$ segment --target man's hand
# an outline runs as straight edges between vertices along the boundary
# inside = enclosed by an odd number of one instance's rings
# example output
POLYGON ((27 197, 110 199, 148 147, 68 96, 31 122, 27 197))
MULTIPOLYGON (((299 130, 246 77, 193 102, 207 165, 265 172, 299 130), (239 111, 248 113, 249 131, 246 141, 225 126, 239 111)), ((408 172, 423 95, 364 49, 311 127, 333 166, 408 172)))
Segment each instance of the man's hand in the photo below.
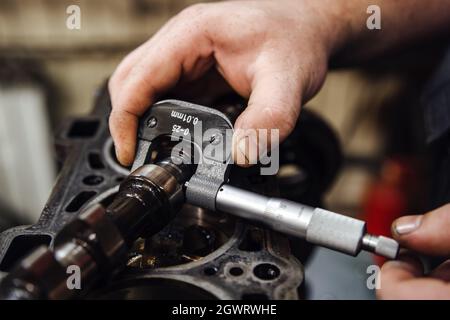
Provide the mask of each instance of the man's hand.
POLYGON ((296 123, 300 110, 300 106, 317 92, 324 80, 330 56, 339 50, 337 60, 349 63, 366 59, 415 39, 428 37, 440 30, 446 31, 450 25, 450 3, 439 0, 416 0, 404 1, 378 0, 377 4, 382 8, 382 30, 368 30, 366 26, 367 9, 373 0, 350 0, 346 1, 324 0, 261 0, 257 1, 231 1, 196 5, 189 7, 173 18, 150 39, 126 57, 119 66, 111 78, 109 84, 113 110, 110 119, 110 127, 119 161, 127 166, 134 160, 138 119, 160 94, 174 87, 177 83, 196 80, 211 68, 216 68, 235 91, 249 100, 247 108, 236 121, 235 127, 240 134, 234 137, 233 153, 235 160, 246 159, 253 164, 256 153, 241 150, 258 150, 257 142, 247 139, 246 129, 279 129, 281 142, 290 132, 296 123))
POLYGON ((244 148, 245 129, 279 129, 281 141, 291 132, 298 118, 301 103, 316 93, 324 80, 329 56, 340 38, 340 26, 334 17, 341 14, 333 11, 335 1, 235 1, 196 5, 189 7, 173 18, 153 37, 126 57, 114 73, 109 83, 113 109, 110 119, 110 128, 116 147, 118 159, 123 165, 130 165, 134 158, 136 143, 136 134, 138 119, 160 94, 175 86, 179 81, 191 81, 197 79, 210 68, 215 67, 236 92, 249 99, 248 106, 235 123, 235 128, 243 133, 233 140, 238 153, 244 148))
MULTIPOLYGON (((427 275, 424 275, 423 266, 419 259, 410 254, 400 255, 399 261, 390 261, 384 264, 381 270, 381 287, 377 294, 380 299, 450 299, 450 259, 443 263, 427 275)), ((448 258, 450 257, 450 203, 424 215, 402 217, 396 220, 393 224, 392 232, 395 238, 404 247, 414 251, 430 255, 448 258)))

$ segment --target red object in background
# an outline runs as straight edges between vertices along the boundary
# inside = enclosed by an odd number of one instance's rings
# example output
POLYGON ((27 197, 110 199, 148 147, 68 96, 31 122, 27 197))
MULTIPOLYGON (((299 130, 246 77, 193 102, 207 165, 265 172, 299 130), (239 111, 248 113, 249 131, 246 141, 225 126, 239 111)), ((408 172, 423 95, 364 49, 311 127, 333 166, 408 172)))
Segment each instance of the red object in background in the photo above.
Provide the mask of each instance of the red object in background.
MULTIPOLYGON (((363 206, 363 211, 369 232, 373 234, 391 236, 391 225, 394 220, 408 212, 409 208, 409 199, 414 193, 416 177, 414 166, 415 161, 408 161, 408 159, 394 158, 384 162, 381 170, 379 179, 369 187, 363 206)), ((380 265, 384 263, 386 259, 375 255, 375 261, 380 265)))

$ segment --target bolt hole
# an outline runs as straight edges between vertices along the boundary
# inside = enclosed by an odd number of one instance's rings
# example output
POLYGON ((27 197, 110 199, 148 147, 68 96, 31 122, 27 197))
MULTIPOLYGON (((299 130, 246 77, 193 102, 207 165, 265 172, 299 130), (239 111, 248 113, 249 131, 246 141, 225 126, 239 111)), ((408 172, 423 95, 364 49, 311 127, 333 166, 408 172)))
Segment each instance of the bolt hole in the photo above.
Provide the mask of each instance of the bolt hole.
POLYGON ((256 266, 253 271, 255 276, 263 280, 273 280, 279 277, 280 273, 280 271, 278 267, 272 264, 267 263, 263 263, 256 266))
POLYGON ((16 236, 12 241, 7 250, 0 265, 0 271, 5 272, 9 271, 23 258, 29 253, 33 250, 42 245, 48 246, 52 239, 49 235, 41 234, 25 234, 16 236))
POLYGON ((105 167, 101 158, 99 154, 95 152, 93 152, 88 155, 88 160, 89 164, 92 169, 104 169, 105 167))
POLYGON ((82 192, 81 192, 74 198, 73 199, 66 208, 67 213, 68 212, 76 212, 90 199, 97 194, 93 191, 84 191, 82 192))
POLYGON ((216 267, 208 267, 204 269, 204 274, 208 276, 212 276, 216 274, 218 272, 218 268, 216 267))
POLYGON ((105 179, 101 176, 95 175, 89 175, 83 179, 83 183, 90 186, 93 186, 101 184, 104 180, 105 179))
POLYGON ((239 276, 243 274, 244 272, 242 268, 238 267, 232 267, 229 271, 230 274, 234 276, 239 276))
POLYGON ((100 125, 100 122, 97 120, 78 120, 73 122, 68 132, 68 137, 71 138, 89 138, 94 136, 97 132, 100 125))

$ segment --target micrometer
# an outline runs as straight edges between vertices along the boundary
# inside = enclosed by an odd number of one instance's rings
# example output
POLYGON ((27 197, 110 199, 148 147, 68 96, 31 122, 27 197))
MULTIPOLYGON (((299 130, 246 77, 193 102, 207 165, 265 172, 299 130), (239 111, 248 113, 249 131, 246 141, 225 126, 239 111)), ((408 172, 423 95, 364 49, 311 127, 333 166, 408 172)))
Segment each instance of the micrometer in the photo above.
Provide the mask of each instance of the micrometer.
POLYGON ((231 146, 233 126, 225 115, 214 109, 177 100, 165 100, 155 104, 141 117, 138 135, 138 147, 133 169, 137 169, 150 161, 155 141, 162 137, 169 137, 173 141, 188 142, 197 154, 195 163, 196 167, 195 172, 185 184, 185 199, 188 203, 211 210, 217 210, 263 224, 272 229, 285 234, 304 239, 308 242, 355 256, 363 249, 394 260, 398 254, 399 244, 391 238, 366 233, 366 222, 351 217, 319 208, 314 208, 284 199, 266 197, 228 184, 228 175, 232 165, 231 146))
POLYGON ((52 247, 41 246, 34 250, 16 264, 14 268, 0 282, 0 299, 65 299, 81 297, 123 270, 127 254, 135 240, 141 236, 149 237, 159 232, 173 219, 185 202, 211 210, 217 210, 261 223, 279 232, 305 239, 309 242, 352 255, 356 255, 363 249, 392 259, 397 256, 399 244, 391 238, 367 234, 365 222, 319 208, 314 208, 287 200, 267 197, 229 185, 228 177, 232 166, 231 147, 233 127, 228 118, 217 110, 176 100, 167 100, 154 104, 140 120, 137 152, 132 172, 121 184, 112 202, 105 207, 99 203, 88 207, 62 228, 55 236, 52 247), (71 290, 67 285, 67 270, 74 266, 80 269, 80 280, 83 284, 82 290, 71 290))

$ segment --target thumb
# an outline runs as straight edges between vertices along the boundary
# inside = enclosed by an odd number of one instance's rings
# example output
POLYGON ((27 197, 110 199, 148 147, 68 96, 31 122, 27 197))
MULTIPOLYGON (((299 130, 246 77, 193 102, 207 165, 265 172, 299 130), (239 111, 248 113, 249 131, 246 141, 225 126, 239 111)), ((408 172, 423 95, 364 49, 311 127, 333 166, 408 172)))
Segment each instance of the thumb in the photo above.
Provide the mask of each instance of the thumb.
POLYGON ((233 137, 233 156, 235 163, 241 166, 247 166, 256 164, 261 155, 277 146, 278 141, 283 141, 291 132, 295 126, 300 112, 301 96, 301 83, 292 76, 291 72, 278 72, 268 71, 257 76, 252 85, 252 92, 247 106, 243 113, 237 119, 235 125, 235 133, 233 137))
POLYGON ((449 257, 450 255, 450 204, 447 204, 424 215, 410 216, 405 216, 398 219, 392 224, 392 232, 395 238, 399 241, 401 245, 410 249, 426 254, 438 256, 449 257))

